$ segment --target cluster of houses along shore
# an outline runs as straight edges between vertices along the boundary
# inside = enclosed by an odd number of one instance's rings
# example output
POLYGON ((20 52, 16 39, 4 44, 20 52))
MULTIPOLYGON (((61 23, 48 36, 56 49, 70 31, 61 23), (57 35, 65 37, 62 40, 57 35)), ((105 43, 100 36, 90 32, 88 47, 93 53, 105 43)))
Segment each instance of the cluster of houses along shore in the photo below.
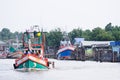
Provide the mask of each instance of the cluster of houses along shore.
POLYGON ((82 55, 80 54, 85 54, 83 55, 85 60, 89 60, 102 61, 116 62, 120 62, 120 41, 84 41, 84 38, 75 38, 75 42, 74 45, 78 46, 77 56, 79 60, 82 55), (83 50, 85 51, 82 51, 83 50))
POLYGON ((85 52, 85 56, 87 60, 87 58, 90 59, 98 61, 109 61, 116 62, 120 61, 120 42, 110 41, 81 41, 82 47, 83 45, 85 52))
MULTIPOLYGON (((78 46, 78 48, 84 47, 85 59, 88 60, 104 61, 107 61, 120 62, 120 41, 84 41, 84 39, 80 38, 75 38, 75 40, 74 45, 77 46, 78 46)), ((0 58, 6 58, 7 55, 13 52, 10 52, 10 50, 11 44, 13 48, 19 48, 17 47, 22 45, 22 43, 17 43, 17 42, 13 40, 10 40, 6 42, 0 41, 0 58)))
POLYGON ((0 58, 6 58, 7 56, 8 55, 13 53, 15 49, 17 49, 23 44, 21 42, 17 43, 15 40, 11 39, 9 41, 3 42, 5 41, 0 41, 0 58))

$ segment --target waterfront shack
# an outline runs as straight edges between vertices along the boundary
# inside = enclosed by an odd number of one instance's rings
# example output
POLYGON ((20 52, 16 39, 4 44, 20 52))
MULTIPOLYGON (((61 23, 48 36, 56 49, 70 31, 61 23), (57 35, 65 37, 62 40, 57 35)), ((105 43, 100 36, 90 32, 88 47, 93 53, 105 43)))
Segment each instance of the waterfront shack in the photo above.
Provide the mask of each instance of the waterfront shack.
MULTIPOLYGON (((83 41, 85 40, 80 41, 80 38, 79 41, 76 41, 80 43, 78 44, 79 48, 84 48, 84 50, 82 50, 82 51, 86 53, 82 53, 81 51, 81 49, 78 49, 77 53, 78 52, 80 51, 81 54, 85 54, 84 57, 85 60, 89 60, 102 61, 100 62, 105 61, 111 62, 113 58, 112 55, 112 49, 110 45, 110 42, 112 41, 83 41)), ((79 55, 75 55, 78 57, 79 59, 79 55)))
POLYGON ((113 62, 120 62, 120 41, 112 41, 114 42, 110 42, 110 46, 112 46, 113 56, 113 62))
POLYGON ((0 58, 6 58, 8 51, 8 46, 5 42, 1 41, 0 42, 0 58))
POLYGON ((101 61, 111 61, 112 59, 112 55, 111 57, 112 54, 110 45, 110 41, 81 41, 82 44, 85 48, 85 55, 86 59, 90 60, 101 61))
POLYGON ((92 46, 93 48, 94 60, 97 61, 104 62, 102 61, 107 62, 105 61, 110 62, 112 61, 112 50, 110 45, 108 44, 95 44, 92 46))

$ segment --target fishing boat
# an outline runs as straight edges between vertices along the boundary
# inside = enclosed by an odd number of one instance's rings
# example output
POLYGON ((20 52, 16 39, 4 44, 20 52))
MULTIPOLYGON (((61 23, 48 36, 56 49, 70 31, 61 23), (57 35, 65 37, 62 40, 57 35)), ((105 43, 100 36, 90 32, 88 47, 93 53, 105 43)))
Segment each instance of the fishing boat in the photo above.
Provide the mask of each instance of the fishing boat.
POLYGON ((23 53, 21 57, 16 59, 15 61, 14 68, 18 70, 48 70, 49 68, 49 64, 48 59, 44 57, 44 54, 45 50, 44 52, 45 44, 45 36, 44 32, 39 30, 39 27, 38 29, 35 25, 34 28, 32 30, 28 30, 25 32, 24 32, 23 36, 23 40, 22 53, 23 53))
POLYGON ((64 39, 60 41, 60 45, 59 49, 56 54, 57 54, 57 59, 63 60, 61 59, 71 59, 71 54, 74 50, 75 48, 71 43, 67 33, 66 32, 62 33, 64 34, 63 38, 64 39))

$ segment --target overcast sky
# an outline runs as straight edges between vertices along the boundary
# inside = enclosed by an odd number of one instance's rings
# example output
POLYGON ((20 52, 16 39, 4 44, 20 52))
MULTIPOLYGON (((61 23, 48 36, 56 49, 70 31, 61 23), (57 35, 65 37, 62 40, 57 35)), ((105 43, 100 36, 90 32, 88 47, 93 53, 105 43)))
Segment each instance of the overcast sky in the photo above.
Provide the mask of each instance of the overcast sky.
POLYGON ((12 31, 24 31, 29 28, 29 27, 34 25, 38 25, 48 31, 51 30, 56 29, 54 28, 59 27, 63 30, 71 31, 74 28, 78 28, 78 27, 84 30, 87 29, 92 29, 99 26, 99 27, 104 28, 106 24, 107 24, 110 22, 114 25, 119 25, 120 27, 120 0, 0 0, 0 30, 2 30, 2 28, 8 28, 12 31))

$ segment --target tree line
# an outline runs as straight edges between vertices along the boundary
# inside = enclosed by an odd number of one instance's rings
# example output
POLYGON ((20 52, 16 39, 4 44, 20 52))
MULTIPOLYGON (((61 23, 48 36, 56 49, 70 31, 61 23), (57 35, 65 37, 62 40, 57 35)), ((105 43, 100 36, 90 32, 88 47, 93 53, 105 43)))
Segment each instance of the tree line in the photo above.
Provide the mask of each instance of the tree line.
MULTIPOLYGON (((75 38, 85 38, 85 40, 90 41, 119 41, 120 39, 120 26, 116 25, 117 26, 113 26, 112 23, 108 23, 105 27, 104 29, 103 29, 99 27, 97 27, 91 30, 87 29, 88 30, 83 30, 79 28, 75 29, 74 29, 70 32, 68 33, 69 39, 70 37, 71 43, 74 39, 75 38)), ((52 30, 51 31, 46 33, 46 45, 49 46, 59 47, 60 41, 63 37, 63 34, 60 28, 56 28, 58 29, 52 30)), ((16 39, 17 35, 18 37, 19 38, 17 39, 22 40, 22 32, 17 32, 17 31, 13 33, 7 28, 3 28, 0 32, 0 40, 5 41, 9 40, 10 39, 16 39)))
POLYGON ((22 32, 17 32, 19 31, 13 32, 15 33, 11 32, 8 28, 3 28, 0 32, 0 39, 1 41, 5 41, 5 42, 11 39, 16 39, 21 40, 22 36, 22 32))
MULTIPOLYGON (((83 38, 87 41, 119 41, 120 39, 120 26, 116 25, 117 26, 113 26, 112 23, 108 23, 105 27, 104 29, 103 29, 99 27, 97 27, 91 30, 87 29, 88 30, 83 30, 79 28, 75 29, 73 29, 70 33, 69 31, 68 35, 72 43, 74 40, 74 38, 83 38)), ((60 43, 61 38, 62 40, 63 34, 59 28, 54 30, 53 30, 48 33, 47 34, 46 39, 47 37, 47 45, 49 46, 53 45, 52 46, 59 48, 58 47, 60 43)))

